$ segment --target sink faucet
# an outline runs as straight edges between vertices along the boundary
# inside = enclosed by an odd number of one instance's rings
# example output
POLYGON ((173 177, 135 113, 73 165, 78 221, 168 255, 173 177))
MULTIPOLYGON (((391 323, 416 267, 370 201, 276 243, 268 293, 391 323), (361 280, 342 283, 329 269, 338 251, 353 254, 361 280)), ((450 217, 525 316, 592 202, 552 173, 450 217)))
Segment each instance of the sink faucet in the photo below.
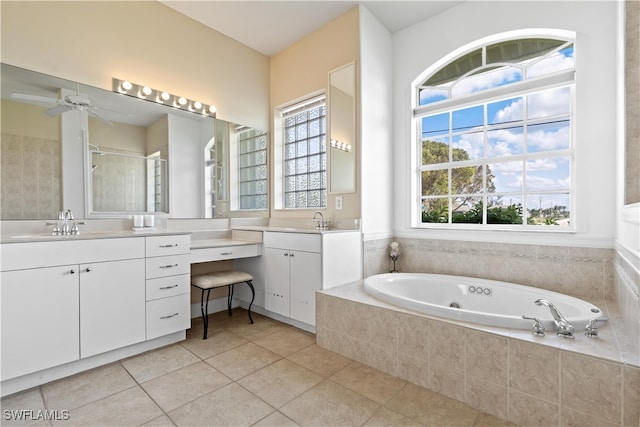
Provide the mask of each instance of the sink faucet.
POLYGON ((539 306, 543 305, 549 308, 550 312, 554 319, 554 322, 556 326, 556 334, 561 337, 566 338, 573 339, 574 337, 573 333, 575 329, 571 323, 560 313, 556 306, 549 301, 544 299, 539 299, 535 301, 535 304, 539 306))
POLYGON ((70 234, 69 220, 73 220, 74 219, 72 211, 68 208, 67 210, 63 212, 61 210, 60 214, 59 219, 64 221, 63 222, 62 228, 61 230, 61 234, 66 235, 70 234))
POLYGON ((313 220, 316 224, 316 229, 324 230, 326 226, 324 220, 322 212, 316 211, 313 216, 313 220), (317 217, 319 214, 320 218, 318 221, 317 217))

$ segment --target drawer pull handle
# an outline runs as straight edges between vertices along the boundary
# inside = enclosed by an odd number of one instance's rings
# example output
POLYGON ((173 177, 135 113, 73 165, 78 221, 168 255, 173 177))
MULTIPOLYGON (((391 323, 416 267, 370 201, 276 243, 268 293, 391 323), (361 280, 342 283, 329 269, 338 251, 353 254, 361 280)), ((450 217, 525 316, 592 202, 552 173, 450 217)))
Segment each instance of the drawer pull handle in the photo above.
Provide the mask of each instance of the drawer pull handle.
POLYGON ((234 253, 232 252, 223 252, 220 254, 224 256, 228 255, 232 255, 234 253))
POLYGON ((176 267, 178 266, 178 264, 175 264, 171 265, 165 265, 159 266, 159 268, 164 269, 176 267))
POLYGON ((176 313, 170 315, 162 316, 159 318, 163 320, 166 319, 172 318, 179 315, 180 314, 176 312, 176 313))
POLYGON ((73 275, 74 273, 75 275, 75 270, 73 269, 72 269, 68 272, 73 275))
POLYGON ((174 284, 176 285, 168 286, 161 287, 158 289, 163 290, 168 290, 179 286, 178 284, 174 284))
POLYGON ((176 247, 179 245, 177 244, 163 244, 158 246, 161 248, 167 248, 176 247))

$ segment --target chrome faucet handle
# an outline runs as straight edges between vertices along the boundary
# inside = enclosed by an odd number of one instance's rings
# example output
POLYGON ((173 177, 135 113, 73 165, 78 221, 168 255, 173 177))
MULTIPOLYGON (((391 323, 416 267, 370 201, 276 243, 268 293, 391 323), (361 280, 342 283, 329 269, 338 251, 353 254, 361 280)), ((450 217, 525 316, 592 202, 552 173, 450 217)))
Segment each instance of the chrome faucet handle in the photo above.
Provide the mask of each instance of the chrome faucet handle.
POLYGON ((542 324, 540 318, 524 315, 522 315, 522 319, 533 320, 535 323, 532 327, 531 331, 533 335, 543 337, 541 336, 545 336, 545 328, 542 324))
POLYGON ((591 319, 587 325, 586 326, 584 335, 588 337, 589 338, 597 338, 599 329, 597 326, 597 322, 601 319, 591 319))
POLYGON ((85 222, 75 222, 72 227, 70 233, 70 234, 74 235, 78 235, 80 234, 80 230, 78 226, 79 225, 85 225, 85 222))
POLYGON ((59 235, 60 233, 60 229, 58 223, 46 222, 43 224, 46 226, 50 226, 52 225, 53 227, 51 231, 51 235, 54 236, 59 235))
POLYGON ((563 324, 556 322, 557 327, 556 334, 558 336, 562 338, 570 339, 574 339, 575 337, 573 331, 574 333, 574 328, 570 324, 568 325, 563 324))

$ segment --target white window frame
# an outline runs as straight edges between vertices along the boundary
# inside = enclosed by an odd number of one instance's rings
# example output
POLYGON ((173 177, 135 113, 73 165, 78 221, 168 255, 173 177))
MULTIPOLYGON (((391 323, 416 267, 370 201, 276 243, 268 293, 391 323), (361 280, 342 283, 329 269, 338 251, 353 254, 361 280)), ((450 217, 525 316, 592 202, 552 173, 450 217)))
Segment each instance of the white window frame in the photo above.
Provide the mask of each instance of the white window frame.
MULTIPOLYGON (((414 171, 411 175, 411 227, 423 229, 457 229, 556 232, 576 232, 576 202, 575 127, 576 108, 575 101, 575 61, 576 38, 574 32, 553 30, 519 30, 487 37, 466 45, 452 52, 426 69, 412 84, 412 110, 411 125, 412 145, 410 161, 414 171), (562 156, 569 157, 571 186, 569 191, 571 207, 569 227, 557 227, 526 224, 526 213, 523 217, 523 224, 486 224, 486 202, 482 224, 450 223, 423 223, 421 210, 422 200, 422 171, 430 168, 422 165, 422 137, 421 120, 424 116, 453 111, 468 107, 564 86, 569 86, 571 91, 570 126, 570 146, 567 150, 521 155, 510 157, 508 161, 562 156), (552 38, 572 42, 574 47, 574 69, 567 70, 478 92, 462 97, 444 100, 425 105, 419 105, 419 88, 427 78, 459 57, 485 46, 504 41, 533 37, 552 38)), ((451 162, 447 165, 464 166, 490 164, 494 159, 483 158, 475 161, 451 162)), ((523 187, 522 195, 526 198, 527 192, 523 187)), ((490 195, 484 195, 485 202, 490 195)))

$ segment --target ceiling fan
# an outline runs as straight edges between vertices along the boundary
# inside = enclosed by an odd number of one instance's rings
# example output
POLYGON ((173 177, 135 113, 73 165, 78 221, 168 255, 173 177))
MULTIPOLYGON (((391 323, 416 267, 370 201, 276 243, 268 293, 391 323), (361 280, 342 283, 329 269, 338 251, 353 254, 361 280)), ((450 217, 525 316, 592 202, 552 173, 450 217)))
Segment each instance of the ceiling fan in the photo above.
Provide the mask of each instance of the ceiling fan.
POLYGON ((73 95, 66 95, 63 99, 30 94, 28 94, 13 92, 10 98, 49 104, 54 104, 54 106, 43 111, 43 113, 49 116, 54 117, 71 110, 87 111, 88 114, 98 119, 107 124, 111 125, 114 124, 110 121, 99 112, 100 110, 109 111, 92 105, 90 99, 79 94, 73 95))

